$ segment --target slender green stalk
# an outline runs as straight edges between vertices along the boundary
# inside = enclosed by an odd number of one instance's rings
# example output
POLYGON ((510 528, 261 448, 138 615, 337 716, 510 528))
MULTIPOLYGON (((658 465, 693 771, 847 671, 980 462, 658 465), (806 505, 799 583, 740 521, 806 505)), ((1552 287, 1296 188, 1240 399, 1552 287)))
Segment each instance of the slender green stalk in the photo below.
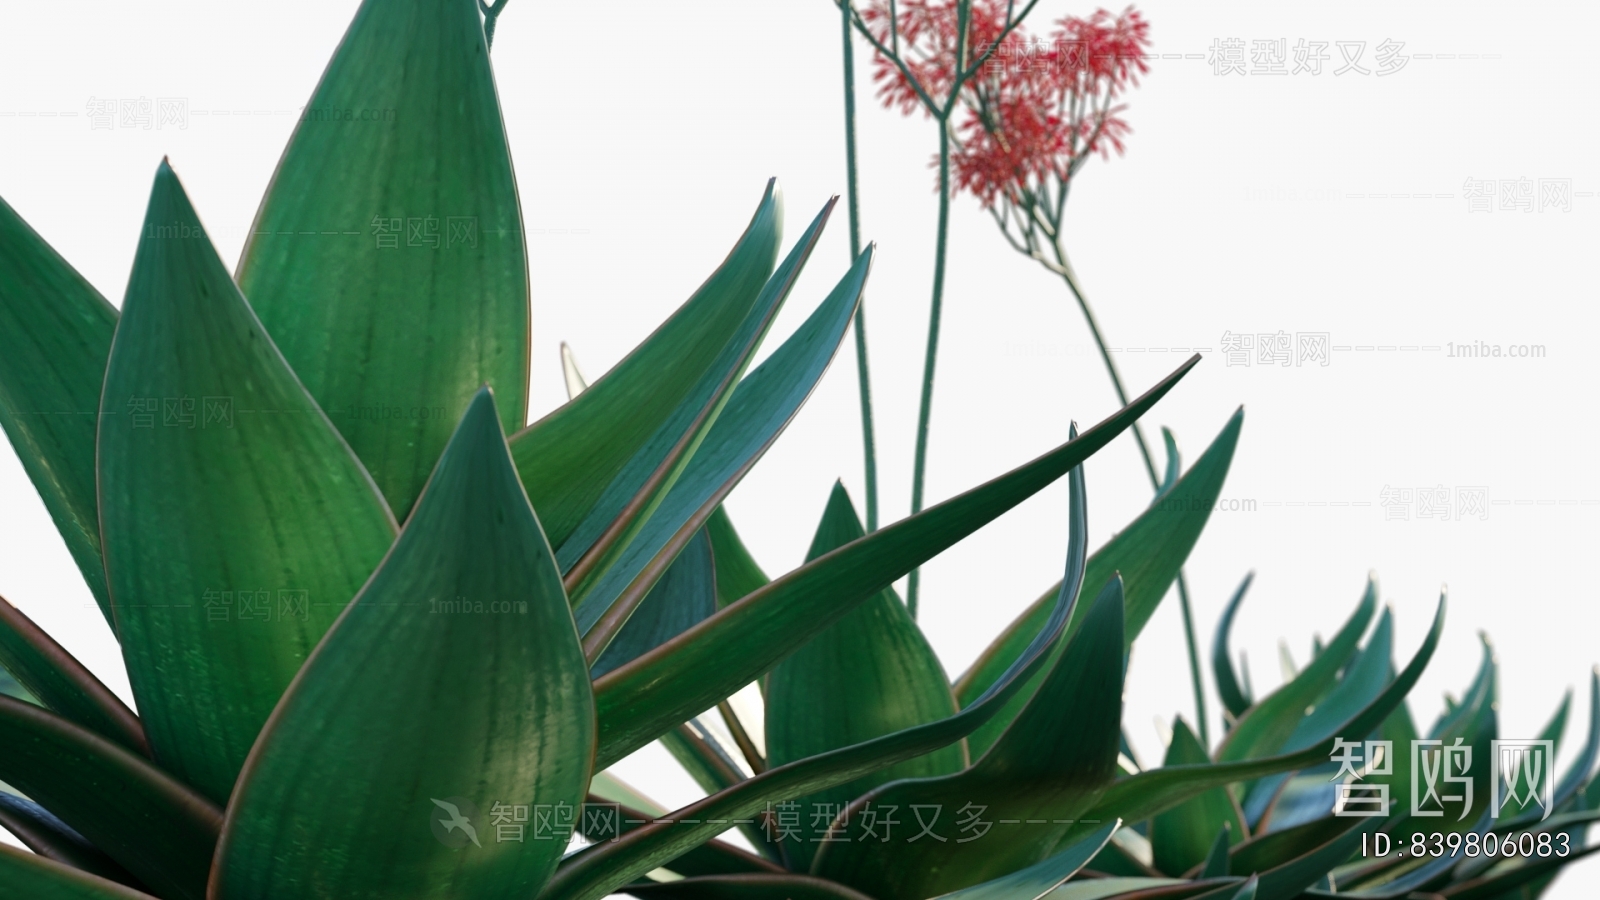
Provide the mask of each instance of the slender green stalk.
MULTIPOLYGON (((847 201, 851 260, 857 259, 861 251, 855 118, 855 96, 851 10, 849 4, 841 5, 844 99, 847 175, 847 201)), ((855 312, 855 339, 862 433, 866 498, 866 531, 875 531, 878 525, 878 494, 874 428, 868 359, 867 334, 863 298, 855 312)))
MULTIPOLYGON (((927 447, 942 307, 942 296, 946 264, 950 194, 950 135, 947 121, 940 120, 939 161, 939 211, 932 295, 930 306, 928 333, 915 447, 911 512, 914 516, 923 506, 927 447)), ((920 580, 920 569, 914 569, 909 574, 907 600, 908 610, 914 619, 917 615, 920 580)))
MULTIPOLYGON (((1077 303, 1096 343, 1121 406, 1126 406, 1128 402, 1127 394, 1118 370, 1110 354, 1099 325, 1058 238, 1052 241, 1060 273, 1077 303)), ((1202 679, 1191 604, 1184 572, 1180 570, 1176 579, 1195 701, 1200 743, 1209 747, 1208 717, 1202 679)), ((1139 423, 1135 422, 1130 430, 1136 442, 1153 488, 1159 488, 1161 482, 1151 453, 1139 423)))

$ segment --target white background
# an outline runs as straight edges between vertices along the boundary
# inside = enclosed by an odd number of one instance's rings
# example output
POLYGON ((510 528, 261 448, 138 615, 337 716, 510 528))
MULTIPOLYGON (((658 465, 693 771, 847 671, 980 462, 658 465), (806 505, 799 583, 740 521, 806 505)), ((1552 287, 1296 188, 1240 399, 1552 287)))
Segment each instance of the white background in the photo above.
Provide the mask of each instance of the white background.
MULTIPOLYGON (((1587 673, 1600 656, 1590 561, 1599 501, 1589 348, 1596 322, 1590 264, 1600 227, 1600 132, 1587 97, 1600 80, 1590 43, 1600 11, 1580 4, 1303 4, 1144 4, 1159 58, 1131 99, 1128 155, 1085 168, 1069 205, 1067 244, 1135 393, 1177 366, 1187 354, 1155 348, 1206 348, 1206 359, 1145 421, 1172 426, 1191 461, 1242 402, 1248 417, 1224 496, 1257 501, 1255 512, 1216 513, 1188 565, 1203 649, 1226 597, 1249 569, 1258 575, 1235 632, 1260 692, 1278 682, 1278 638, 1303 662, 1313 633, 1330 634, 1357 600, 1369 568, 1398 614, 1398 655, 1410 656, 1446 582, 1452 603, 1444 641, 1411 706, 1423 726, 1471 679, 1485 630, 1500 660, 1502 736, 1533 737, 1569 686, 1578 690, 1566 758, 1586 727, 1587 673), (1335 346, 1543 345, 1543 359, 1448 359, 1443 350, 1336 351, 1327 367, 1228 366, 1219 352, 1223 332, 1327 332, 1335 346), (1333 58, 1318 76, 1215 75, 1205 56, 1214 39, 1327 41, 1333 58), (1570 210, 1468 212, 1466 179, 1569 179, 1570 210), (1488 518, 1385 520, 1383 488, 1487 487, 1488 518), (1412 59, 1394 75, 1331 74, 1343 62, 1335 41, 1365 41, 1365 68, 1382 40, 1405 41, 1404 54, 1480 55, 1478 59, 1412 59)), ((591 380, 615 362, 688 296, 728 251, 772 174, 785 188, 790 239, 844 182, 838 14, 828 1, 559 4, 518 0, 501 19, 493 57, 521 188, 534 288, 534 414, 563 401, 557 343, 568 339, 591 380)), ((356 7, 355 1, 6 3, 0 6, 0 194, 113 302, 120 304, 153 172, 169 153, 230 267, 295 119, 356 7), (186 129, 91 128, 89 99, 186 98, 186 129)), ((1088 426, 1113 410, 1113 394, 1062 284, 1009 249, 970 197, 956 200, 929 472, 929 499, 946 498, 1062 442, 1070 418, 1088 426)), ((905 513, 934 238, 933 124, 881 109, 873 100, 865 47, 857 44, 863 231, 880 246, 867 297, 886 522, 905 513)), ((922 625, 954 676, 1008 620, 1058 577, 1065 548, 1065 485, 1057 485, 925 567, 922 625)), ((799 564, 833 478, 862 498, 853 350, 847 345, 807 408, 728 505, 769 574, 799 564)), ((127 697, 114 642, 10 448, 0 451, 0 590, 127 697)), ((1137 646, 1127 688, 1128 729, 1145 762, 1160 759, 1157 719, 1192 713, 1177 606, 1170 596, 1137 646)), ((1099 545, 1149 501, 1132 442, 1121 439, 1088 464, 1092 544, 1099 545)), ((847 223, 842 206, 767 347, 775 347, 847 267, 847 223)), ((648 754, 625 766, 646 790, 673 804, 692 798, 693 786, 648 754)), ((1551 896, 1573 898, 1600 869, 1578 867, 1551 896)), ((1034 26, 1092 7, 1045 1, 1034 26)))

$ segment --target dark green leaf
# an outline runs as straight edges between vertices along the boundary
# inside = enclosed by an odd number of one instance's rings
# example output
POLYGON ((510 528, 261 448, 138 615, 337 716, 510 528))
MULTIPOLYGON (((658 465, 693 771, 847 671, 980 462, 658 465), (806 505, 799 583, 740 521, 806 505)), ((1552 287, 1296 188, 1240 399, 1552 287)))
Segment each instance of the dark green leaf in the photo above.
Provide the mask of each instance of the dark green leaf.
MULTIPOLYGON (((1161 602, 1201 533, 1226 477, 1242 426, 1243 409, 1237 411, 1189 471, 1171 490, 1091 556, 1085 584, 1102 585, 1115 573, 1120 573, 1127 588, 1127 639, 1129 647, 1161 602)), ((983 690, 1015 657, 1047 613, 1046 595, 1020 616, 990 645, 956 685, 957 698, 964 704, 983 690)), ((976 733, 968 742, 975 757, 988 748, 1033 692, 1031 687, 1013 705, 1013 709, 976 733)))
POLYGON ((1207 854, 1206 860, 1200 873, 1199 877, 1204 878, 1224 877, 1230 875, 1229 857, 1232 829, 1228 823, 1224 823, 1218 832, 1207 854))
POLYGON ((775 182, 771 182, 747 229, 720 267, 670 319, 583 393, 511 438, 510 442, 522 481, 553 546, 562 546, 599 499, 616 475, 688 398, 753 311, 777 259, 782 204, 775 182))
POLYGON ((392 516, 365 470, 295 377, 221 264, 173 170, 164 161, 158 171, 106 375, 98 453, 100 504, 110 592, 132 688, 155 756, 164 767, 219 802, 225 800, 262 724, 312 648, 379 562, 396 533, 392 516))
MULTIPOLYGON (((1094 808, 1093 813, 1102 818, 1117 816, 1129 821, 1138 821, 1150 817, 1215 787, 1251 778, 1304 768, 1327 760, 1333 750, 1333 738, 1309 748, 1285 755, 1210 765, 1165 767, 1146 771, 1117 781, 1094 808)), ((1339 734, 1366 735, 1381 724, 1402 701, 1421 675, 1436 648, 1443 627, 1446 599, 1441 595, 1439 606, 1429 631, 1414 657, 1377 699, 1337 730, 1339 734)))
POLYGON ((1370 580, 1356 609, 1322 654, 1315 657, 1298 675, 1252 707, 1236 722, 1217 751, 1219 761, 1229 762, 1269 755, 1280 751, 1299 726, 1307 708, 1318 701, 1333 684, 1339 672, 1354 654, 1377 608, 1376 583, 1370 580))
POLYGON ((1121 821, 1113 821, 1067 848, 1057 852, 1040 862, 984 883, 941 895, 939 900, 1040 900, 1075 874, 1108 843, 1115 830, 1121 826, 1121 821))
POLYGON ((591 669, 591 676, 598 677, 656 647, 715 613, 717 609, 715 571, 711 540, 703 528, 683 550, 647 595, 613 641, 591 669))
POLYGON ((95 435, 105 366, 117 320, 117 311, 5 203, 0 199, 0 423, 108 622, 112 620, 101 554, 95 478, 95 435))
MULTIPOLYGON (((691 848, 678 857, 665 862, 664 867, 681 876, 690 877, 737 874, 786 874, 782 867, 766 859, 722 841, 710 840, 691 848)), ((617 813, 615 827, 603 816, 589 816, 581 818, 579 824, 586 838, 596 842, 602 842, 632 831, 647 823, 669 816, 668 812, 651 804, 635 808, 619 798, 608 799, 591 793, 589 800, 591 804, 602 803, 614 808, 617 813)))
POLYGON ((1573 853, 1566 857, 1551 857, 1528 862, 1455 884, 1441 892, 1440 896, 1453 900, 1489 900, 1502 897, 1507 892, 1540 879, 1568 865, 1600 851, 1600 844, 1573 853))
POLYGON ((749 552, 734 527, 724 507, 719 506, 708 520, 706 529, 711 538, 716 571, 718 607, 723 607, 765 586, 771 580, 749 552))
POLYGON ((7 698, 0 698, 0 778, 45 808, 163 897, 204 899, 207 875, 222 815, 214 806, 140 757, 44 709, 7 698))
POLYGON ((930 723, 766 771, 727 790, 676 812, 671 818, 644 825, 615 842, 592 846, 567 859, 541 900, 595 900, 726 830, 730 821, 750 817, 771 803, 823 790, 953 743, 998 712, 1030 676, 1046 663, 1049 649, 1062 638, 1078 591, 1086 561, 1083 477, 1081 466, 1073 469, 1069 482, 1069 542, 1066 572, 1056 610, 1028 649, 990 690, 967 708, 939 722, 930 723))
POLYGON ((8 846, 0 845, 0 900, 157 900, 148 894, 63 864, 8 846))
POLYGON ((138 753, 150 755, 141 722, 124 703, 69 653, 18 609, 0 596, 0 665, 15 675, 21 684, 44 705, 71 720, 138 753))
MULTIPOLYGON (((765 735, 770 764, 781 765, 949 716, 958 710, 942 665, 903 603, 891 588, 864 602, 775 667, 767 676, 765 703, 765 735)), ((857 797, 890 780, 952 774, 967 764, 964 744, 958 743, 872 774, 860 780, 798 799, 800 810, 813 811, 825 803, 830 818, 857 797)), ((865 530, 842 483, 836 482, 807 556, 807 562, 864 536, 865 530)), ((789 869, 805 871, 827 832, 827 824, 808 819, 797 832, 801 840, 782 844, 789 869)))
MULTIPOLYGON (((593 589, 578 607, 577 618, 587 646, 592 646, 658 578, 660 573, 779 436, 822 377, 844 337, 864 287, 874 248, 869 245, 842 279, 795 333, 733 391, 726 407, 674 485, 615 564, 595 578, 593 589)), ((792 264, 787 260, 774 281, 792 264)))
POLYGON ((1233 621, 1253 579, 1253 572, 1246 575, 1230 600, 1219 622, 1213 643, 1212 662, 1215 681, 1230 723, 1241 717, 1254 702, 1250 695, 1235 676, 1229 644, 1233 621))
POLYGON ((1147 410, 1199 360, 1195 356, 1144 395, 1076 439, 984 485, 871 534, 795 570, 729 606, 677 638, 595 681, 601 738, 597 766, 604 768, 681 722, 739 690, 860 603, 892 584, 894 580, 978 529, 1055 480, 1096 452, 1147 410))
POLYGON ((501 808, 581 803, 591 776, 593 710, 587 674, 554 558, 517 479, 487 387, 474 398, 390 554, 322 642, 281 702, 252 752, 232 801, 220 845, 211 899, 321 897, 534 897, 556 865, 564 840, 502 841, 492 817, 501 808))
POLYGON ((301 116, 261 205, 238 266, 238 282, 288 362, 354 449, 402 520, 406 516, 461 414, 481 383, 499 392, 502 424, 508 434, 526 424, 530 353, 528 272, 520 206, 479 13, 466 0, 364 0, 301 116))
MULTIPOLYGON (((1180 875, 1201 864, 1206 858, 1219 831, 1225 830, 1234 837, 1231 843, 1238 843, 1247 832, 1238 804, 1227 787, 1219 787, 1197 796, 1154 817, 1151 823, 1149 837, 1152 847, 1154 868, 1166 874, 1180 875)), ((1180 716, 1174 722, 1171 739, 1163 762, 1164 766, 1208 764, 1210 756, 1180 716)), ((1227 871, 1214 874, 1227 875, 1227 871)))
POLYGON ((640 898, 662 898, 666 900, 873 900, 867 896, 845 886, 807 875, 793 874, 741 874, 698 877, 659 883, 630 885, 619 890, 640 898))
POLYGON ((106 879, 135 888, 143 889, 143 883, 53 814, 36 803, 8 792, 0 791, 0 825, 38 855, 106 879))
POLYGON ((882 898, 924 898, 992 880, 1046 859, 1075 820, 1097 829, 1107 821, 1084 815, 1116 774, 1123 677, 1123 601, 1121 580, 1113 577, 1080 619, 1082 623, 1026 705, 990 750, 969 768, 953 775, 892 782, 857 799, 849 809, 852 819, 868 807, 949 811, 955 822, 928 822, 945 840, 834 843, 819 851, 812 871, 882 898), (994 828, 987 833, 953 828, 974 811, 994 828))

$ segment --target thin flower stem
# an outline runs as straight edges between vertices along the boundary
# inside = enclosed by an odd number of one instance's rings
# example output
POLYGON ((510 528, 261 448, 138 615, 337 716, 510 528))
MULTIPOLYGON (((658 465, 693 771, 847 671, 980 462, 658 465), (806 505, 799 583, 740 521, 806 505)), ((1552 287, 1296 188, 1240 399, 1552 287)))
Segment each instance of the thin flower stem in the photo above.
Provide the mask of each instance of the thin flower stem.
MULTIPOLYGON (((945 276, 950 198, 950 136, 947 122, 940 121, 939 179, 939 215, 936 242, 935 263, 927 342, 915 447, 911 513, 915 515, 922 510, 931 407, 942 307, 942 296, 945 276)), ((907 608, 914 620, 917 616, 921 569, 913 569, 909 574, 907 598, 907 608)))
MULTIPOLYGON (((1189 663, 1192 685, 1195 697, 1197 722, 1201 745, 1209 747, 1208 715, 1201 673, 1191 604, 1185 576, 1181 568, 1176 579, 1189 663)), ((1077 302, 1099 350, 1121 405, 1126 407, 1128 400, 1120 375, 1110 354, 1097 321, 1066 255, 1058 239, 1054 244, 1060 274, 1077 302)), ((1131 430, 1139 449, 1153 488, 1159 488, 1161 481, 1139 423, 1134 421, 1131 430)))
MULTIPOLYGON (((867 332, 863 298, 855 312, 855 338, 864 461, 866 528, 869 532, 877 530, 879 510, 874 425, 868 357, 867 332)), ((859 256, 861 246, 859 216, 858 176, 855 122, 855 98, 851 9, 847 3, 841 6, 844 97, 847 175, 847 199, 851 261, 859 256)))
POLYGON ((509 0, 498 0, 492 6, 483 0, 479 0, 479 7, 484 17, 483 27, 485 32, 486 46, 492 49, 492 44, 497 18, 509 0))

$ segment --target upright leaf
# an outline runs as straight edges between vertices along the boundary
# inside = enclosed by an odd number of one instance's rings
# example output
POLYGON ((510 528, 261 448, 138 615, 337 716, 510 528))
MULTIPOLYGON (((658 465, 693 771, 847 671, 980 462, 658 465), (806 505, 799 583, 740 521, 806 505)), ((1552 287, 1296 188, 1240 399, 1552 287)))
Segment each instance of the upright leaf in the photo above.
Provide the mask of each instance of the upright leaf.
POLYGON ((0 423, 109 624, 112 620, 101 556, 95 480, 95 432, 106 362, 117 321, 117 311, 4 202, 0 199, 0 423))
POLYGON ((488 383, 499 393, 502 424, 508 433, 525 425, 530 358, 528 269, 519 201, 479 12, 469 0, 364 0, 333 56, 290 139, 263 201, 238 266, 238 281, 285 357, 367 467, 399 516, 406 516, 457 421, 480 384, 488 383))
POLYGON ((591 669, 591 676, 599 677, 674 637, 716 612, 715 567, 710 537, 702 530, 683 550, 641 603, 639 608, 591 669))
POLYGON ((832 843, 824 846, 815 859, 811 872, 846 883, 883 900, 913 900, 972 886, 1035 864, 1050 855, 1071 824, 1083 817, 1115 775, 1119 742, 1123 675, 1123 599, 1120 579, 1113 578, 1102 590, 1020 714, 987 753, 967 769, 951 775, 890 782, 853 802, 849 812, 859 814, 868 807, 952 811, 954 820, 938 828, 945 841, 832 843), (985 833, 956 830, 961 816, 970 815, 976 806, 980 817, 994 826, 985 833))
POLYGON ((1253 579, 1254 572, 1249 572, 1235 591, 1219 621, 1213 643, 1212 658, 1214 678, 1230 725, 1243 715, 1254 702, 1248 690, 1235 675, 1229 646, 1233 622, 1253 579))
POLYGON ((534 896, 554 869, 562 840, 496 841, 492 815, 521 806, 581 802, 591 776, 593 708, 585 664, 552 552, 518 482, 487 387, 474 398, 393 550, 324 640, 273 714, 249 760, 229 809, 213 877, 211 900, 358 897, 462 898, 534 896))
POLYGON ((1146 411, 1199 360, 1195 356, 1152 389, 1074 440, 988 483, 868 535, 803 566, 725 608, 684 634, 595 681, 600 730, 599 767, 603 768, 750 683, 808 639, 918 565, 962 539, 1049 484, 1092 455, 1146 411))
MULTIPOLYGON (((1243 408, 1233 414, 1217 437, 1183 477, 1126 528, 1115 535, 1090 558, 1086 584, 1101 585, 1115 573, 1121 573, 1126 589, 1126 639, 1129 647, 1155 611, 1199 537, 1225 480, 1242 426, 1243 408)), ((957 698, 964 704, 983 691, 1020 651, 1028 635, 1037 629, 1047 608, 1048 591, 996 638, 956 685, 957 698)), ((1012 707, 968 740, 974 756, 989 747, 1026 700, 1032 689, 1027 688, 1012 707)))
POLYGON ((716 572, 718 608, 723 607, 768 584, 771 580, 752 556, 735 529, 725 508, 720 505, 707 521, 706 529, 712 542, 716 572))
MULTIPOLYGON (((1217 787, 1153 817, 1150 826, 1149 837, 1152 847, 1154 868, 1166 874, 1181 875, 1205 861, 1218 834, 1225 832, 1228 836, 1223 846, 1241 841, 1247 830, 1237 802, 1227 787, 1217 787)), ((1210 762, 1210 756, 1180 716, 1175 721, 1163 765, 1168 766, 1205 764, 1210 762)))
POLYGON ((174 172, 163 162, 158 171, 106 375, 98 452, 100 507, 111 598, 129 675, 151 746, 162 765, 218 802, 228 798, 240 766, 277 700, 321 636, 372 571, 393 540, 396 525, 369 476, 296 378, 223 268, 174 172), (147 405, 129 407, 129 396, 147 405))
POLYGON ((16 787, 164 897, 201 900, 221 820, 219 809, 139 756, 43 709, 8 698, 0 698, 0 780, 16 787))
MULTIPOLYGON (((892 587, 861 604, 778 665, 768 674, 765 699, 765 732, 770 764, 781 765, 952 715, 958 710, 941 663, 892 587)), ((836 814, 858 796, 890 780, 952 774, 967 765, 964 743, 958 743, 827 791, 799 798, 799 809, 815 811, 819 803, 836 814)), ((808 561, 864 536, 865 530, 842 483, 836 482, 808 553, 808 561)), ((800 840, 781 844, 791 869, 806 870, 820 842, 829 837, 826 823, 811 822, 798 830, 800 840)))
POLYGON ((509 438, 521 478, 554 547, 563 545, 622 468, 688 398, 753 311, 777 260, 782 214, 781 195, 771 181, 748 226, 723 263, 681 308, 617 365, 566 404, 509 438))

